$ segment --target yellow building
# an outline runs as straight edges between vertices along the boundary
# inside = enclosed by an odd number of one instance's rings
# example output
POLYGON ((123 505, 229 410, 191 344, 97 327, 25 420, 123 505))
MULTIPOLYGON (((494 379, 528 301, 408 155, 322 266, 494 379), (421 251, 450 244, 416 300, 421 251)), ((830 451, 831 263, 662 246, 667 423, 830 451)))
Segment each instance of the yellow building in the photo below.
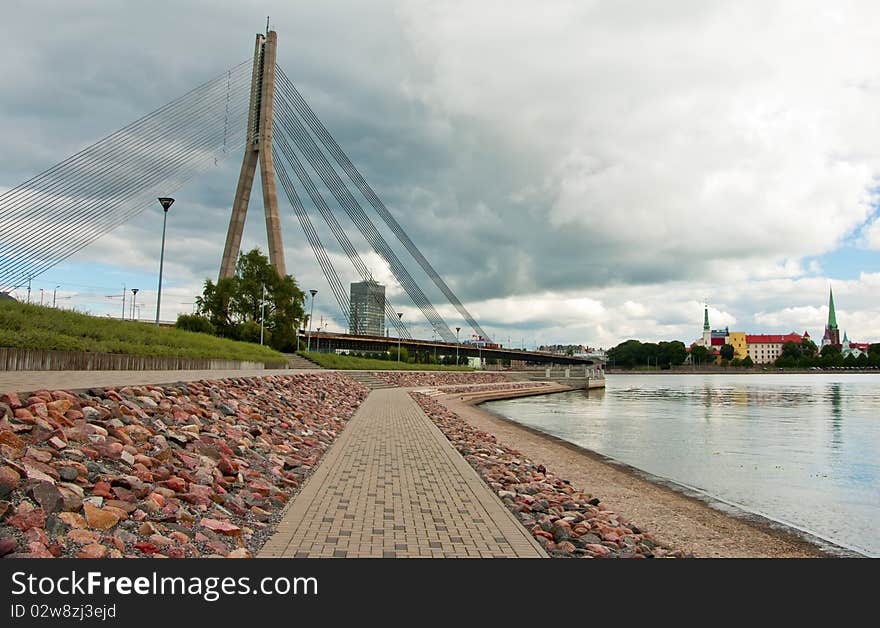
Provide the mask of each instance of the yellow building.
POLYGON ((727 343, 733 346, 734 350, 734 359, 744 359, 748 354, 748 344, 745 332, 730 332, 727 339, 727 343))

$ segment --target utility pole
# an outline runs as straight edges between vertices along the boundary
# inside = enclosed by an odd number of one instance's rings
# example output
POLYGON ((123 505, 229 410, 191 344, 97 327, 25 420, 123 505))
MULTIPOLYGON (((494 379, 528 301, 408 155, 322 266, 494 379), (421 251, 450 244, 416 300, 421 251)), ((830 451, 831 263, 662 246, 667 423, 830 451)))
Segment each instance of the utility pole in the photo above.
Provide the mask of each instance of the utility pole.
POLYGON ((56 307, 57 297, 57 288, 61 286, 57 284, 53 290, 53 306, 51 307, 55 308, 56 307))
POLYGON ((459 364, 459 344, 460 346, 459 337, 460 327, 456 327, 456 366, 460 365, 459 364))

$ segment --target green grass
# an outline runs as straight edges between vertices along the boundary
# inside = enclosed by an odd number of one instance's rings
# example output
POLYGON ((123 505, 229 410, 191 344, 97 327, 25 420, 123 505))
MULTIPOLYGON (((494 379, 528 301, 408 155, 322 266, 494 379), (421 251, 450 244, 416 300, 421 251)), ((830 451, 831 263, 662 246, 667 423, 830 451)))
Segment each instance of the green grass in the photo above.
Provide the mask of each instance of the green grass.
POLYGON ((385 360, 379 360, 347 355, 299 351, 300 355, 328 369, 354 370, 419 370, 472 371, 475 369, 465 366, 461 366, 430 364, 418 364, 385 360))
POLYGON ((224 339, 205 334, 190 332, 173 328, 159 327, 146 323, 97 317, 79 312, 25 304, 6 300, 0 302, 0 346, 28 349, 74 351, 172 357, 220 359, 278 363, 287 363, 286 359, 282 354, 264 346, 224 339))

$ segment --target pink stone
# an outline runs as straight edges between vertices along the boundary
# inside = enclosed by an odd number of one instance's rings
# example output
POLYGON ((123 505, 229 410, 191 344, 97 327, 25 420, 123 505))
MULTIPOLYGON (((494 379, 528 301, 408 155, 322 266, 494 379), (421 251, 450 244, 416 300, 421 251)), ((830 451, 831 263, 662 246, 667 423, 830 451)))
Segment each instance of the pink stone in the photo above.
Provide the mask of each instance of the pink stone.
POLYGON ((229 536, 241 536, 241 528, 228 522, 207 518, 203 518, 200 522, 201 525, 213 531, 229 536))

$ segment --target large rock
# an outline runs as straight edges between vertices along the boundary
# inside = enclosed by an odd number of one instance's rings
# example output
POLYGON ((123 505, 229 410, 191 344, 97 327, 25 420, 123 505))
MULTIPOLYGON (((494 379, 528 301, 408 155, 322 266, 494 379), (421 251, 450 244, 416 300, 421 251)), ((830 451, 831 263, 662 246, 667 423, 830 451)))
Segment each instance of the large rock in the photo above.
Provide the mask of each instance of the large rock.
POLYGON ((119 516, 113 512, 96 507, 89 503, 83 503, 83 509, 86 520, 91 529, 107 530, 115 526, 119 521, 119 516))

